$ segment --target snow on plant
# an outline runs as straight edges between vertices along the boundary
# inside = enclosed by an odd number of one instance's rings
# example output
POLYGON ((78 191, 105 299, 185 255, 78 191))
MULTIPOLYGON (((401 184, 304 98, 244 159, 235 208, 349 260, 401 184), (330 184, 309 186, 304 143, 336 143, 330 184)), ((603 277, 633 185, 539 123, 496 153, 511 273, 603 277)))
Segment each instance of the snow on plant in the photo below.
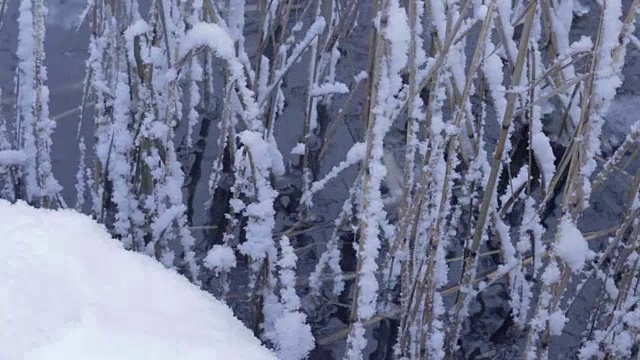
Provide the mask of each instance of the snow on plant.
MULTIPOLYGON (((589 106, 583 108, 582 126, 585 128, 584 151, 585 164, 581 167, 580 172, 583 179, 583 187, 584 196, 587 200, 591 192, 589 178, 596 169, 596 163, 595 156, 600 154, 601 143, 600 138, 605 116, 618 87, 622 84, 621 75, 621 59, 614 56, 621 45, 619 40, 623 30, 622 7, 621 1, 615 0, 603 3, 601 19, 601 25, 595 50, 597 55, 592 58, 592 69, 595 73, 591 75, 592 79, 589 106)), ((622 41, 627 41, 624 36, 622 41)), ((624 53, 619 56, 624 57, 624 53)))
POLYGON ((27 158, 26 154, 22 151, 13 149, 13 137, 8 133, 7 122, 4 113, 4 109, 1 105, 3 100, 4 100, 2 91, 0 88, 0 153, 4 155, 0 155, 0 198, 12 201, 16 201, 16 191, 15 187, 16 179, 16 170, 14 166, 24 164, 27 158))
POLYGON ((98 215, 129 248, 146 253, 157 258, 167 266, 181 266, 194 281, 198 281, 194 255, 191 250, 194 240, 187 227, 181 191, 184 176, 175 152, 173 130, 177 116, 181 113, 181 105, 173 79, 156 75, 168 72, 171 59, 164 54, 175 53, 178 30, 170 25, 171 21, 159 8, 164 4, 154 3, 151 12, 151 24, 139 19, 136 4, 125 8, 135 21, 132 25, 124 22, 127 17, 114 16, 111 8, 105 4, 105 17, 95 17, 92 25, 97 29, 90 41, 90 56, 88 62, 88 86, 96 102, 96 149, 98 165, 94 184, 98 189, 93 208, 98 215), (153 38, 152 29, 162 26, 170 26, 165 36, 174 36, 170 39, 153 38), (179 259, 175 258, 171 241, 177 241, 183 249, 179 259))
POLYGON ((272 235, 275 225, 273 203, 277 194, 268 181, 272 162, 268 149, 270 145, 262 139, 261 135, 250 131, 245 131, 239 134, 240 141, 244 146, 237 151, 236 158, 245 163, 241 166, 236 166, 244 170, 246 181, 252 182, 251 191, 253 200, 247 204, 243 211, 248 220, 245 228, 247 241, 239 245, 239 250, 255 261, 254 270, 258 270, 262 263, 270 256, 274 256, 275 247, 272 235))
POLYGON ((587 260, 591 259, 595 254, 589 249, 588 244, 580 232, 572 221, 566 217, 564 217, 559 226, 559 239, 555 247, 555 252, 571 269, 575 273, 579 272, 584 266, 587 260))
POLYGON ((18 126, 17 143, 18 147, 24 151, 27 157, 23 167, 22 186, 19 197, 39 206, 48 207, 65 206, 59 194, 62 189, 52 174, 51 155, 51 135, 56 125, 49 116, 49 90, 46 84, 47 78, 46 68, 44 64, 45 56, 44 48, 46 7, 43 1, 22 0, 19 7, 18 26, 18 46, 17 50, 18 64, 16 71, 16 90, 17 94, 16 109, 16 114, 18 126))
MULTIPOLYGON (((624 55, 624 50, 620 50, 626 43, 625 26, 622 19, 622 4, 618 1, 602 3, 599 29, 595 46, 595 52, 590 64, 590 73, 584 89, 580 122, 575 130, 579 137, 576 147, 570 154, 572 161, 568 170, 568 188, 563 201, 564 216, 557 230, 555 246, 550 256, 551 260, 545 274, 555 267, 557 275, 547 277, 547 281, 541 291, 540 299, 533 320, 539 326, 534 326, 530 332, 528 338, 526 353, 529 358, 548 356, 548 347, 540 348, 536 343, 541 333, 549 334, 551 324, 548 314, 557 312, 567 284, 571 280, 570 270, 575 273, 581 270, 586 260, 594 256, 574 224, 576 220, 587 206, 592 189, 590 177, 596 170, 596 156, 600 151, 600 139, 604 117, 617 88, 621 85, 619 63, 624 55), (557 269, 556 256, 566 264, 561 271, 557 269), (547 326, 541 326, 545 321, 547 326)), ((611 252, 607 250, 602 256, 611 252)), ((637 8, 637 3, 632 9, 637 8)), ((591 273, 603 273, 596 271, 591 273)))
POLYGON ((307 206, 312 207, 311 198, 313 194, 323 189, 329 181, 338 176, 342 171, 364 159, 366 150, 366 144, 362 143, 356 143, 347 152, 345 160, 332 168, 332 169, 324 178, 313 183, 307 193, 303 194, 301 201, 305 203, 307 206))
POLYGON ((347 359, 360 359, 366 344, 362 323, 375 315, 377 304, 378 281, 376 278, 378 254, 384 234, 381 231, 386 223, 386 214, 380 188, 387 171, 382 161, 384 152, 383 147, 384 138, 392 124, 391 115, 400 104, 397 97, 402 87, 401 72, 407 64, 409 50, 410 32, 406 10, 400 7, 398 1, 392 0, 384 3, 375 25, 380 34, 376 42, 376 54, 381 56, 377 63, 371 95, 376 99, 371 103, 372 115, 369 120, 366 144, 365 169, 363 175, 363 187, 362 212, 358 214, 360 225, 360 235, 358 253, 358 275, 357 288, 354 303, 357 321, 352 326, 348 340, 347 359))
POLYGON ((86 146, 84 141, 84 137, 79 138, 79 146, 78 144, 80 155, 78 167, 78 170, 76 174, 76 183, 75 187, 76 191, 76 198, 75 209, 80 212, 82 212, 85 203, 86 187, 86 171, 85 160, 86 146))
POLYGON ((283 236, 279 241, 280 249, 280 255, 277 263, 278 269, 278 278, 280 287, 279 296, 280 313, 275 320, 271 331, 267 331, 266 336, 275 343, 278 358, 285 360, 299 360, 307 358, 308 354, 315 346, 311 328, 306 322, 306 315, 300 311, 300 299, 297 294, 295 288, 296 272, 295 274, 297 258, 288 238, 283 236))
MULTIPOLYGON (((620 226, 614 232, 583 234, 578 225, 591 193, 605 186, 610 173, 624 172, 640 134, 636 123, 623 143, 597 174, 600 139, 606 112, 620 84, 627 43, 631 40, 640 0, 634 0, 626 17, 620 0, 598 1, 598 35, 573 42, 573 15, 582 10, 574 0, 536 1, 408 0, 375 0, 370 19, 358 0, 321 0, 300 5, 293 1, 226 1, 227 7, 214 0, 153 0, 146 15, 136 0, 121 2, 89 1, 83 17, 92 21, 81 119, 93 126, 95 144, 91 155, 80 145, 76 208, 82 208, 88 186, 92 214, 129 249, 149 254, 230 302, 251 301, 251 328, 284 359, 305 359, 316 343, 327 346, 331 340, 314 338, 296 287, 309 285, 317 312, 338 301, 349 313, 346 328, 331 335, 332 341, 346 337, 345 359, 363 359, 370 329, 381 321, 397 330, 397 339, 375 337, 380 349, 393 347, 397 358, 409 359, 465 357, 468 346, 459 341, 471 304, 491 283, 508 283, 509 306, 516 326, 529 328, 524 358, 547 358, 549 348, 538 346, 561 334, 570 314, 567 310, 591 278, 603 283, 597 297, 602 305, 593 309, 584 341, 581 358, 611 353, 623 358, 635 355, 631 340, 638 336, 637 284, 638 264, 638 176, 631 182, 620 226), (196 151, 213 151, 207 208, 213 219, 203 226, 187 223, 187 214, 193 214, 193 195, 184 202, 185 168, 203 166, 189 160, 196 151), (346 197, 328 224, 333 226, 326 241, 315 226, 327 213, 318 199, 337 181, 346 180, 350 165, 359 169, 346 197), (351 102, 363 101, 361 127, 343 160, 326 164, 336 133, 346 124, 352 130, 351 102), (281 154, 282 118, 294 110, 302 132, 290 154, 281 154), (352 57, 350 38, 362 25, 372 31, 367 65, 352 57), (324 247, 307 282, 295 262, 324 247), (406 136, 399 150, 390 134, 393 122, 406 126, 406 136), (611 234, 606 250, 594 254, 587 241, 611 234), (206 147, 209 124, 218 131, 214 151, 206 147), (305 93, 298 97, 291 85, 301 77, 305 93), (479 279, 487 255, 495 268, 479 279), (346 258, 349 244, 353 240, 357 248, 355 259, 346 258), (237 279, 248 280, 246 294, 234 287, 237 279), (555 204, 560 193, 561 216, 546 210, 555 204), (356 272, 348 275, 341 266, 356 262, 356 272), (548 133, 547 122, 562 129, 558 134, 548 133), (82 164, 96 155, 92 170, 82 164), (401 167, 394 163, 398 152, 403 152, 401 167), (564 293, 577 282, 576 294, 564 293), (383 184, 390 190, 390 196, 382 195, 383 184), (299 163, 285 163, 291 154, 299 163)), ((0 195, 9 199, 25 198, 40 206, 59 206, 59 187, 50 172, 51 133, 43 49, 45 8, 42 0, 22 0, 19 11, 16 125, 0 118, 0 195)), ((189 188, 197 188, 197 174, 189 177, 189 188)))
MULTIPOLYGON (((480 203, 478 216, 471 218, 470 228, 473 238, 465 243, 465 251, 469 253, 464 260, 464 273, 461 279, 461 294, 457 299, 452 313, 453 319, 448 330, 449 340, 446 349, 448 356, 453 356, 461 330, 462 320, 475 293, 472 288, 472 281, 475 277, 477 270, 479 248, 487 239, 487 225, 486 220, 497 210, 496 179, 502 168, 503 151, 508 151, 509 145, 507 139, 511 136, 512 126, 511 112, 516 101, 516 95, 511 93, 507 100, 503 118, 498 118, 498 122, 502 121, 498 143, 494 152, 493 163, 490 163, 484 148, 482 118, 479 133, 475 138, 467 129, 467 137, 471 140, 475 140, 477 145, 470 144, 464 147, 465 143, 460 143, 460 148, 471 153, 473 157, 470 161, 468 174, 464 179, 466 196, 461 200, 470 205, 480 203), (478 188, 483 188, 481 200, 476 198, 479 193, 478 188), (471 151, 465 149, 471 146, 471 151)), ((476 69, 480 68, 484 44, 488 41, 490 33, 493 27, 493 17, 495 2, 491 1, 487 10, 481 12, 486 14, 480 33, 480 40, 476 46, 468 75, 460 74, 460 69, 453 74, 458 78, 465 79, 462 103, 458 105, 454 126, 458 128, 464 128, 463 117, 467 123, 472 118, 469 97, 473 91, 473 79, 476 69)), ((513 75, 512 86, 518 86, 522 80, 522 65, 520 61, 516 67, 517 73, 513 75)), ((500 80, 500 73, 494 73, 497 69, 488 67, 489 77, 500 80)), ((501 87, 499 82, 490 82, 490 87, 501 87)), ((512 251, 506 247, 502 254, 509 255, 512 251)), ((525 26, 524 38, 528 37, 525 26)), ((501 232, 496 230, 499 239, 501 232)), ((508 241, 502 241, 503 247, 508 241)), ((505 261, 512 260, 505 256, 505 261)), ((499 228, 499 224, 494 224, 499 228)))
POLYGON ((349 192, 349 196, 344 202, 340 212, 334 222, 334 229, 330 238, 326 245, 326 249, 322 254, 309 278, 309 283, 313 295, 318 296, 320 292, 323 282, 321 277, 326 266, 328 268, 333 284, 332 293, 336 298, 343 292, 345 287, 344 278, 340 264, 341 255, 339 247, 339 233, 347 228, 356 226, 350 223, 354 215, 354 211, 356 195, 361 189, 357 181, 349 192))
POLYGON ((437 85, 429 103, 426 122, 430 124, 429 137, 417 148, 424 153, 423 164, 415 185, 416 193, 412 206, 406 209, 398 230, 396 244, 403 244, 399 254, 406 253, 405 258, 398 256, 396 260, 403 264, 401 304, 403 309, 403 315, 396 350, 397 354, 417 358, 423 351, 427 351, 437 358, 443 356, 443 318, 445 310, 441 303, 442 299, 437 290, 447 282, 448 269, 444 254, 453 234, 448 230, 455 228, 459 215, 453 215, 450 224, 441 215, 451 211, 448 199, 451 195, 453 180, 456 176, 451 170, 457 165, 455 159, 444 157, 447 135, 442 128, 443 116, 442 109, 445 97, 444 76, 436 76, 434 81, 437 85), (420 339, 422 331, 429 333, 431 340, 426 344, 420 339), (421 291, 413 293, 413 286, 421 286, 421 291), (422 318, 427 319, 422 325, 422 318))
POLYGON ((222 272, 227 272, 236 266, 236 259, 235 255, 233 251, 230 247, 222 245, 214 245, 209 251, 204 259, 204 265, 208 268, 213 270, 217 273, 222 272))

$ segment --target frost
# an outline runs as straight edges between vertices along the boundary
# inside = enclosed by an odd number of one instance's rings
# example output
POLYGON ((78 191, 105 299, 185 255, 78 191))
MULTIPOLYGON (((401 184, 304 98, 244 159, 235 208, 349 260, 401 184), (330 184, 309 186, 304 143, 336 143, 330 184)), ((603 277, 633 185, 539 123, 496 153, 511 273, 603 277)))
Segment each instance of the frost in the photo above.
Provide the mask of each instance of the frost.
POLYGON ((277 146, 276 140, 273 136, 269 136, 269 156, 271 163, 271 167, 273 174, 277 176, 281 176, 285 174, 285 168, 282 154, 280 152, 277 146))
POLYGON ((264 141, 260 135, 254 132, 245 131, 238 135, 243 143, 252 150, 252 157, 255 164, 259 167, 265 169, 272 169, 275 175, 280 175, 284 174, 284 168, 283 159, 276 146, 275 140, 272 137, 269 142, 264 141))
POLYGON ((602 354, 599 348, 597 343, 591 341, 587 343, 582 347, 581 347, 578 353, 579 359, 588 359, 597 358, 602 354))
POLYGON ((49 89, 46 85, 47 77, 44 43, 46 30, 45 22, 46 7, 43 0, 21 0, 19 5, 18 26, 18 45, 16 53, 18 60, 15 79, 17 95, 16 110, 16 121, 18 133, 18 144, 26 156, 23 167, 24 174, 23 179, 26 189, 26 200, 47 207, 55 207, 60 199, 59 194, 61 187, 53 175, 51 160, 52 133, 56 125, 49 115, 49 89))

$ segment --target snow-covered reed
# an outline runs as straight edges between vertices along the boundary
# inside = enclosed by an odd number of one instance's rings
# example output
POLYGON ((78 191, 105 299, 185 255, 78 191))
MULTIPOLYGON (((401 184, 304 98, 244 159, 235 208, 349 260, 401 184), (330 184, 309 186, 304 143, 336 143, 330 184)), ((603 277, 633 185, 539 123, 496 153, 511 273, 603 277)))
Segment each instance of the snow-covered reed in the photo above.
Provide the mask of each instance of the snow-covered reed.
MULTIPOLYGON (((81 111, 82 129, 93 129, 92 150, 80 139, 81 160, 77 175, 76 209, 86 209, 129 249, 150 255, 235 306, 256 334, 285 360, 305 359, 315 347, 345 341, 344 359, 365 359, 370 353, 401 359, 469 358, 472 348, 465 340, 473 303, 484 300, 485 290, 498 283, 505 286, 506 319, 523 359, 547 359, 556 338, 572 319, 570 309, 588 283, 597 283, 598 295, 578 353, 583 359, 638 356, 639 307, 640 174, 627 172, 638 155, 639 124, 609 159, 601 159, 600 146, 607 111, 621 84, 627 44, 638 40, 633 36, 639 0, 624 7, 621 0, 598 1, 589 11, 598 22, 594 37, 573 38, 574 18, 586 11, 573 0, 374 0, 365 3, 354 0, 220 0, 152 0, 144 4, 138 0, 89 0, 82 17, 91 28, 81 111), (593 195, 607 189, 612 173, 629 177, 626 200, 617 227, 586 234, 580 223, 593 195), (369 31, 367 63, 351 60, 349 47, 365 32, 369 31), (322 336, 326 319, 316 319, 334 304, 344 328, 322 336), (327 197, 342 205, 334 214, 317 200, 327 197), (194 213, 211 215, 208 224, 193 224, 194 213), (352 143, 343 144, 345 128, 354 129, 352 143), (336 184, 346 184, 347 191, 332 193, 336 184), (363 106, 354 117, 351 110, 360 99, 363 106), (600 248, 591 243, 611 236, 600 248), (294 90, 288 82, 303 79, 294 90), (318 218, 336 216, 324 225, 318 218), (210 166, 204 153, 215 155, 210 166), (343 150, 342 159, 328 156, 343 150), (293 151, 281 148, 293 141, 293 151)), ((44 47, 46 11, 43 0, 20 0, 15 120, 0 114, 0 195, 10 200, 23 199, 41 207, 65 207, 51 164, 51 136, 55 123, 49 115, 44 47)))

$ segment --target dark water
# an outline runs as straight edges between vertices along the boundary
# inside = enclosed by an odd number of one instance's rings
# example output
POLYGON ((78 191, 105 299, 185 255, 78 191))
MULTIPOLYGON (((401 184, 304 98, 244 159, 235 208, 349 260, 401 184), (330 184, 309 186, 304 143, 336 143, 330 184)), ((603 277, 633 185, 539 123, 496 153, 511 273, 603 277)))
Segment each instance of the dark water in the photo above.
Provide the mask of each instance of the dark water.
MULTIPOLYGON (((76 33, 77 17, 85 3, 81 0, 49 1, 50 11, 48 21, 49 25, 46 44, 49 85, 51 92, 50 113, 54 116, 67 113, 57 119, 52 156, 55 175, 65 190, 63 195, 69 205, 75 202, 75 176, 78 165, 78 145, 76 137, 80 112, 72 111, 79 106, 82 93, 81 82, 84 76, 87 41, 87 31, 83 26, 76 33)), ((625 81, 605 125, 607 141, 614 145, 623 139, 629 126, 639 118, 640 102, 640 51, 629 45, 626 65, 624 69, 625 81)), ((288 154, 298 141, 302 133, 301 117, 306 85, 306 69, 304 65, 294 67, 287 78, 286 93, 289 105, 276 125, 280 149, 286 160, 290 160, 288 154)), ((624 176, 614 175, 602 192, 594 194, 591 208, 582 216, 581 227, 585 232, 608 228, 619 220, 627 180, 624 176)), ((468 325, 469 339, 481 354, 489 351, 487 336, 499 332, 502 317, 498 315, 504 311, 499 289, 489 289, 483 304, 474 304, 470 312, 485 310, 468 325)), ((17 26, 15 22, 17 5, 14 0, 0 31, 0 82, 4 95, 5 113, 11 110, 11 99, 13 91, 13 77, 16 61, 14 54, 17 41, 17 26)), ((552 342, 552 358, 559 359, 573 356, 579 345, 580 333, 585 320, 583 316, 594 305, 589 294, 596 289, 587 289, 573 309, 570 322, 561 336, 552 342)), ((366 67, 368 28, 361 24, 342 45, 345 52, 339 68, 339 79, 347 79, 366 67)), ((339 129, 325 160, 320 165, 319 173, 323 174, 340 161, 354 141, 352 134, 358 133, 360 103, 356 100, 345 118, 347 125, 339 129)), ((345 173, 343 178, 334 181, 316 196, 315 212, 330 221, 338 213, 355 173, 351 170, 345 173)), ((215 150, 216 127, 212 126, 206 141, 207 145, 202 161, 201 180, 196 189, 193 225, 206 224, 208 214, 202 210, 208 197, 207 182, 211 165, 216 156, 215 150)), ((593 33, 597 22, 595 15, 590 14, 576 22, 574 36, 593 33)), ((87 119, 81 131, 87 142, 87 150, 91 148, 93 140, 91 119, 87 119)), ((319 244, 328 239, 332 231, 328 229, 313 234, 319 244)), ((300 263, 302 276, 313 267, 313 260, 307 260, 300 263)), ((333 320, 326 324, 328 333, 343 326, 333 320)), ((333 344, 332 348, 338 355, 343 344, 333 344)), ((501 341, 508 347, 509 339, 491 338, 497 343, 501 341)), ((90 149, 87 153, 87 164, 93 161, 90 149)), ((638 163, 627 166, 631 169, 640 167, 638 163)), ((326 354, 317 358, 328 358, 326 354)))

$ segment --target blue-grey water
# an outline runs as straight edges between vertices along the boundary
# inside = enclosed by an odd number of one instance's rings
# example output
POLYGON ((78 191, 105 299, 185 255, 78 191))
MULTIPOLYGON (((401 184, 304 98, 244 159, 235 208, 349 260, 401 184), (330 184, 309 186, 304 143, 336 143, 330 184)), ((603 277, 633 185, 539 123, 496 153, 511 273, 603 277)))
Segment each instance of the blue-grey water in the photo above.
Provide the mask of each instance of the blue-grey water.
MULTIPOLYGON (((50 9, 47 21, 49 25, 46 44, 48 74, 51 93, 50 111, 53 116, 65 113, 69 114, 57 118, 52 157, 55 175, 65 190, 63 195, 68 203, 75 203, 75 176, 78 165, 78 144, 76 136, 79 117, 79 112, 70 111, 79 106, 82 93, 81 82, 85 73, 84 62, 87 56, 87 32, 83 25, 77 32, 78 17, 84 5, 84 0, 52 0, 47 3, 50 9)), ((615 143, 623 138, 631 124, 639 119, 640 109, 640 51, 629 45, 626 65, 624 69, 625 81, 607 119, 606 128, 607 139, 615 143)), ((302 131, 300 118, 303 110, 306 70, 304 66, 294 67, 287 80, 288 107, 276 126, 281 153, 286 157, 300 137, 302 131)), ((623 200, 626 195, 623 186, 627 180, 623 175, 614 175, 606 187, 606 191, 595 194, 591 208, 584 214, 580 226, 585 231, 594 231, 609 227, 619 219, 623 200)), ((12 1, 0 32, 0 84, 4 93, 3 103, 6 114, 10 116, 13 90, 13 78, 16 62, 14 54, 17 42, 16 1, 12 1)), ((580 333, 584 319, 580 314, 585 314, 593 304, 588 289, 572 311, 571 321, 560 338, 553 341, 552 359, 572 358, 579 345, 580 333)), ((342 42, 347 56, 341 62, 339 78, 346 79, 363 69, 366 65, 368 28, 362 20, 350 38, 342 42)), ((335 141, 320 169, 320 174, 325 173, 341 159, 353 142, 350 130, 358 134, 360 104, 356 103, 345 118, 348 124, 337 131, 335 141)), ((338 210, 348 191, 348 182, 338 179, 317 196, 315 211, 331 220, 338 210)), ((205 224, 208 215, 202 210, 208 195, 206 178, 215 155, 215 126, 213 126, 209 138, 207 151, 203 165, 204 171, 199 187, 193 224, 205 224)), ((490 316, 484 318, 470 338, 477 342, 481 353, 489 352, 490 346, 482 344, 483 331, 489 331, 498 324, 490 316)), ((575 36, 592 33, 598 23, 592 14, 577 21, 575 36)), ((88 118, 81 133, 86 138, 88 150, 92 144, 92 123, 88 118)), ((321 241, 330 235, 330 230, 324 230, 314 235, 321 241)), ((489 296, 489 307, 499 308, 501 304, 489 296)), ((307 271, 313 263, 301 264, 303 271, 307 271)), ((639 168, 637 164, 629 164, 629 168, 639 168)), ((89 149, 87 161, 92 161, 89 149)), ((354 173, 347 173, 348 178, 354 173)))

